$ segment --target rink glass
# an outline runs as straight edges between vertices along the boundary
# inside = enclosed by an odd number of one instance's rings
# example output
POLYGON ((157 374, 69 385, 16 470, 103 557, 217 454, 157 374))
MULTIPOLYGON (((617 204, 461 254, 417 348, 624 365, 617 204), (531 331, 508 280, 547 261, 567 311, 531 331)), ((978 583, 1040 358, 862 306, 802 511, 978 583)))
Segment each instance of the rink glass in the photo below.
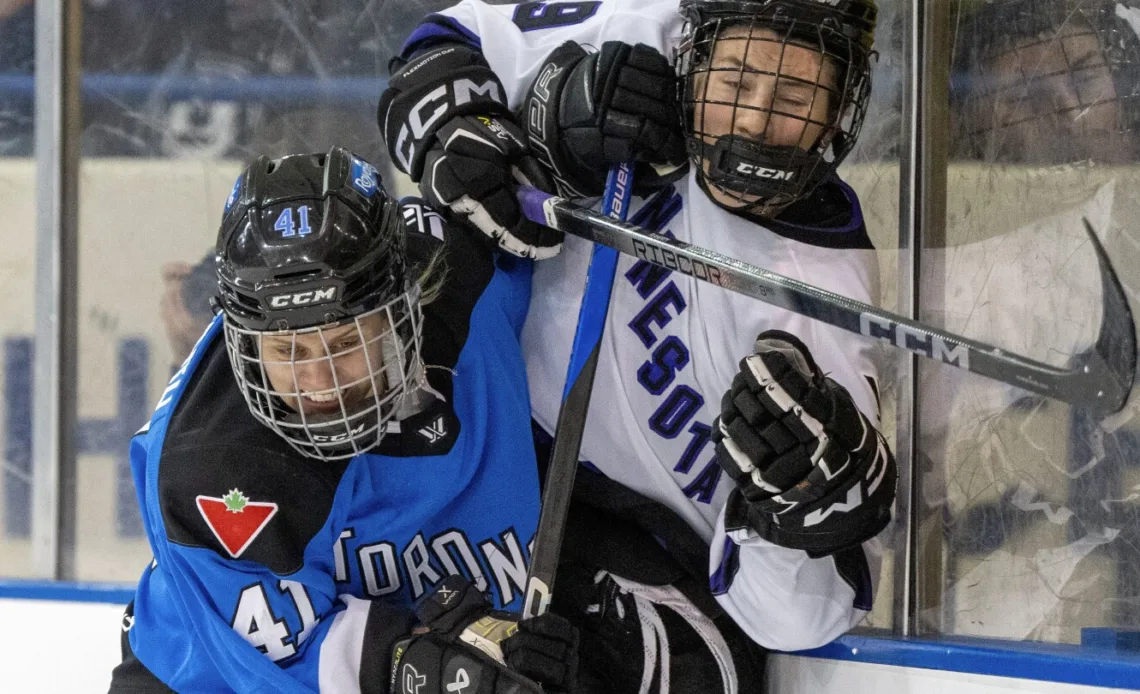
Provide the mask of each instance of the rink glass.
POLYGON ((34 345, 36 280, 36 210, 35 183, 39 167, 32 156, 35 82, 33 77, 35 20, 32 5, 12 6, 10 2, 0 8, 0 38, 4 38, 0 72, 20 74, 20 83, 6 88, 0 103, 0 175, 5 183, 0 193, 4 214, 0 216, 0 239, 5 251, 0 278, 4 298, 0 300, 0 381, 3 385, 0 409, 0 443, 4 455, 0 463, 0 578, 29 575, 32 561, 30 544, 32 484, 32 362, 34 345))
MULTIPOLYGON (((63 524, 74 529, 74 539, 61 542, 65 579, 135 582, 151 556, 142 528, 127 457, 130 436, 149 418, 168 380, 208 322, 213 269, 206 256, 213 246, 226 197, 242 167, 257 154, 276 156, 340 145, 381 166, 381 174, 390 179, 375 119, 375 106, 389 56, 424 13, 444 7, 447 2, 312 2, 85 0, 82 4, 83 129, 79 187, 78 414, 73 504, 63 510, 63 524)), ((0 436, 4 453, 0 490, 0 578, 32 577, 31 544, 33 515, 31 466, 35 258, 35 163, 33 147, 32 2, 16 0, 10 16, 0 16, 0 91, 0 167, 5 185, 1 187, 7 292, 2 317, 0 436)), ((388 185, 395 195, 412 192, 388 185)))
MULTIPOLYGON (((1000 0, 984 3, 960 1, 951 13, 951 59, 945 238, 924 238, 920 269, 920 317, 933 324, 1061 367, 1094 341, 1101 313, 1100 280, 1092 250, 1083 234, 1083 217, 1098 231, 1124 287, 1135 288, 1140 277, 1140 237, 1132 224, 1138 203, 1137 81, 1140 77, 1140 12, 1118 2, 1000 0)), ((924 363, 919 371, 916 417, 920 577, 918 632, 1081 643, 1083 629, 1091 627, 1140 627, 1140 425, 1134 405, 1102 421, 1085 411, 945 367, 924 363)))
MULTIPOLYGON (((203 262, 235 175, 255 153, 275 156, 339 144, 378 164, 398 195, 414 191, 405 178, 392 176, 373 118, 387 59, 419 18, 449 2, 317 3, 227 2, 104 0, 84 3, 84 112, 80 187, 76 503, 64 513, 75 529, 68 579, 133 582, 149 559, 127 464, 128 437, 147 419, 164 386, 209 317, 210 265, 203 262)), ((1128 44, 1107 25, 1073 20, 1054 39, 1041 35, 1049 13, 1069 15, 1069 0, 1036 0, 1039 17, 990 23, 973 20, 979 1, 955 0, 947 22, 952 68, 937 78, 949 85, 944 236, 900 239, 905 6, 902 0, 881 1, 872 97, 858 144, 840 171, 861 197, 869 233, 880 251, 880 306, 901 311, 897 269, 904 250, 921 241, 918 316, 941 327, 1063 365, 1097 327, 1096 271, 1077 224, 1083 215, 1099 230, 1125 287, 1140 287, 1140 238, 1122 224, 1138 212, 1135 133, 1128 44), (1023 43, 993 35, 992 26, 1033 28, 1023 43)), ((966 373, 927 364, 919 367, 913 418, 910 388, 894 379, 899 357, 885 352, 882 359, 883 429, 916 490, 917 632, 1079 642, 1083 627, 1140 625, 1140 470, 1134 408, 1099 423, 1075 409, 990 383, 966 373), (913 433, 920 446, 914 453, 898 442, 913 433)), ((35 277, 33 145, 30 6, 18 3, 13 14, 0 18, 4 44, 0 136, 7 303, 3 311, 2 407, 3 473, 0 477, 0 572, 6 577, 30 576, 32 304, 35 277)), ((896 611, 906 578, 899 562, 910 514, 901 514, 883 539, 888 551, 870 627, 898 632, 908 617, 896 611)))

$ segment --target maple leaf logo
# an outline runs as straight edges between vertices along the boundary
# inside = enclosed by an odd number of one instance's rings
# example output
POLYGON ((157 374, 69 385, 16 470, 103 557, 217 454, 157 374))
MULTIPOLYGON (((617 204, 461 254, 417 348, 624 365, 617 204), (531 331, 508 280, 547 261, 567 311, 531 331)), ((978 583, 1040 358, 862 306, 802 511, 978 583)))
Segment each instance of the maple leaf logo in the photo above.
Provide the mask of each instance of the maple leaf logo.
POLYGON ((240 490, 235 488, 229 491, 226 496, 222 499, 225 505, 227 512, 240 513, 244 510, 249 500, 240 490))
POLYGON ((253 501, 239 489, 235 488, 228 491, 224 497, 197 496, 195 500, 198 510, 206 524, 228 554, 234 558, 239 557, 267 525, 276 514, 278 506, 275 502, 253 501))

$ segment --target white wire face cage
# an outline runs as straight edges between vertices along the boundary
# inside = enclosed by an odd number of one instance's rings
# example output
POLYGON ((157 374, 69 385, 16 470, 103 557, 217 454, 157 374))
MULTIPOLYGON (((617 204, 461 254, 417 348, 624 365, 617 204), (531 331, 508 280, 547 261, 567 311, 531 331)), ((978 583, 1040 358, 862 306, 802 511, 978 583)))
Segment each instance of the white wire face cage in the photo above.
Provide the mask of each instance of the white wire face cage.
POLYGON ((346 459, 370 450, 381 440, 405 397, 426 384, 421 356, 423 318, 417 285, 385 304, 339 323, 288 331, 256 331, 243 328, 226 317, 224 327, 227 352, 238 385, 254 417, 277 433, 302 455, 326 461, 346 459))

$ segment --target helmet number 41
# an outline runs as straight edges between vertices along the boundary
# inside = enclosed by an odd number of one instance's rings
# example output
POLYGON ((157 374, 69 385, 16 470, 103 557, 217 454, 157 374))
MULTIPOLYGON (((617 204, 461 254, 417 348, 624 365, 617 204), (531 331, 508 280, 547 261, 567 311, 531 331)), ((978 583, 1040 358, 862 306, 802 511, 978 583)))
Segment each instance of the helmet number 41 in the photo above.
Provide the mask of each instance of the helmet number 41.
POLYGON ((294 208, 288 207, 282 210, 275 223, 273 229, 280 231, 283 238, 298 236, 304 237, 312 232, 309 221, 309 208, 306 204, 295 208, 300 222, 299 230, 294 222, 294 208))

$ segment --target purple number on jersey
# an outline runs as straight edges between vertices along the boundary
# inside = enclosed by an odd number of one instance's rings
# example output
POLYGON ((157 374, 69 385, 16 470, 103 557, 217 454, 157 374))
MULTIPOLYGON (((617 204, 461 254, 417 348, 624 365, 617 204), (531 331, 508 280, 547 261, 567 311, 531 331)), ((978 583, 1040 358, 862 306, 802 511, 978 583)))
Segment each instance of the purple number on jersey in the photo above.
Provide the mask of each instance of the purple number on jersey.
POLYGON ((592 17, 601 5, 601 1, 586 1, 582 2, 526 2, 518 5, 513 17, 513 21, 523 32, 578 24, 592 17))

